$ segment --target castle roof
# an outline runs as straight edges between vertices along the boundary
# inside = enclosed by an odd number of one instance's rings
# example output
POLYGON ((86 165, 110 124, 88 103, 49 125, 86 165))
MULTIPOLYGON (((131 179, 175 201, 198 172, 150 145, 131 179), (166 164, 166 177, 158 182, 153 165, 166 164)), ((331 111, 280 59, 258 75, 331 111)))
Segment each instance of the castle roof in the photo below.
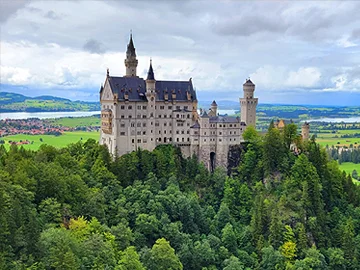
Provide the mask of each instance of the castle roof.
POLYGON ((136 57, 135 49, 132 37, 132 33, 130 36, 130 40, 128 45, 127 46, 127 51, 126 53, 132 56, 135 56, 136 57))
POLYGON ((212 106, 217 106, 217 104, 215 100, 214 100, 211 105, 212 106))
POLYGON ((241 122, 240 118, 239 117, 225 116, 213 116, 215 117, 210 117, 209 122, 212 123, 240 123, 240 124, 245 126, 246 125, 245 122, 241 122))
POLYGON ((209 118, 209 117, 205 110, 204 109, 202 116, 201 114, 201 118, 209 118))
MULTIPOLYGON (((143 78, 135 77, 121 77, 109 76, 107 78, 109 82, 113 94, 117 94, 119 100, 124 100, 126 93, 128 96, 128 101, 146 101, 146 83, 143 78)), ((156 99, 160 101, 165 101, 166 95, 168 101, 192 101, 196 100, 196 93, 193 87, 191 79, 188 81, 156 81, 155 85, 156 99), (174 99, 172 98, 174 93, 174 99)))
POLYGON ((154 75, 152 64, 152 62, 150 59, 150 66, 148 72, 146 81, 147 80, 155 80, 154 75))
POLYGON ((242 85, 253 85, 254 86, 255 85, 250 79, 246 79, 246 82, 242 85))
POLYGON ((190 127, 191 128, 200 128, 200 125, 198 121, 196 121, 195 124, 190 127))

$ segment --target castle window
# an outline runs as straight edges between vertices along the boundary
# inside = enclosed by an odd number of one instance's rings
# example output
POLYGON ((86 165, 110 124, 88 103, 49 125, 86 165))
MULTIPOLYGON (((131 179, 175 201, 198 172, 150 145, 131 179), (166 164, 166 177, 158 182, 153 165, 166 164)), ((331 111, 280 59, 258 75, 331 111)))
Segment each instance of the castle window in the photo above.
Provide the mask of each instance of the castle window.
POLYGON ((137 131, 137 135, 141 135, 141 131, 137 131))
POLYGON ((131 127, 135 127, 135 123, 133 121, 131 124, 131 127))
POLYGON ((180 106, 176 106, 176 109, 179 110, 180 110, 180 106))
POLYGON ((130 106, 129 104, 128 109, 131 110, 132 108, 131 104, 130 106))
POLYGON ((219 139, 219 142, 223 141, 221 140, 223 139, 219 139))
POLYGON ((151 141, 153 141, 153 138, 151 138, 151 141))
POLYGON ((161 138, 158 138, 158 141, 161 142, 161 138))
POLYGON ((164 130, 164 134, 166 134, 166 130, 164 130))
POLYGON ((190 140, 189 136, 187 139, 188 143, 190 140))
POLYGON ((234 131, 234 135, 236 135, 236 131, 234 131))
POLYGON ((139 121, 137 124, 137 127, 141 127, 141 123, 139 121))
POLYGON ((178 131, 177 129, 176 134, 179 134, 179 130, 178 131))
POLYGON ((167 116, 168 115, 164 114, 164 118, 167 118, 167 116))
POLYGON ((147 106, 144 106, 142 107, 144 111, 145 110, 147 109, 147 106))
POLYGON ((179 114, 178 115, 177 113, 176 118, 179 118, 179 114))
POLYGON ((143 127, 146 127, 146 123, 143 123, 143 127))
POLYGON ((151 133, 153 133, 153 130, 151 130, 151 133))
POLYGON ((167 126, 167 123, 165 121, 164 126, 167 126))
POLYGON ((125 109, 125 106, 123 105, 122 104, 121 109, 125 109))
POLYGON ((128 118, 132 118, 132 114, 131 116, 130 114, 128 118))
POLYGON ((171 136, 169 139, 170 143, 172 140, 171 136))
POLYGON ((161 114, 160 113, 159 118, 161 118, 161 114))
POLYGON ((204 132, 204 135, 206 135, 206 132, 204 132))
POLYGON ((138 110, 141 110, 141 106, 139 104, 137 107, 138 110))
POLYGON ((132 143, 136 142, 134 141, 136 140, 132 139, 132 143))
POLYGON ((188 106, 184 106, 184 109, 187 110, 188 108, 188 106))
POLYGON ((204 139, 204 142, 206 142, 206 139, 204 139))
POLYGON ((230 124, 230 127, 232 127, 232 124, 230 124))
POLYGON ((161 134, 161 130, 159 130, 159 134, 161 134))
POLYGON ((125 116, 123 115, 121 115, 121 118, 125 118, 125 116))
POLYGON ((172 108, 172 106, 168 106, 168 109, 171 110, 172 108))
POLYGON ((177 142, 179 142, 179 138, 177 138, 177 142))
POLYGON ((219 132, 219 135, 222 135, 222 132, 219 132))
POLYGON ((165 106, 160 106, 160 110, 161 108, 163 111, 164 107, 165 106))
POLYGON ((146 115, 142 115, 142 118, 146 118, 146 115))
POLYGON ((143 143, 147 143, 147 139, 143 139, 143 143))
POLYGON ((122 123, 121 122, 120 127, 125 127, 125 125, 126 124, 122 123))
POLYGON ((191 131, 187 130, 187 134, 190 134, 190 132, 191 131))
POLYGON ((138 139, 137 142, 140 143, 141 143, 141 139, 138 139))
POLYGON ((190 118, 190 115, 188 113, 187 118, 190 118))
POLYGON ((122 136, 125 136, 125 132, 120 132, 121 137, 122 136))
POLYGON ((183 129, 181 132, 181 134, 184 134, 185 133, 183 129))
POLYGON ((143 135, 146 135, 146 131, 143 131, 143 135))
POLYGON ((141 115, 139 114, 138 113, 137 118, 141 118, 141 115))
POLYGON ((184 138, 182 138, 182 142, 184 142, 184 138))
POLYGON ((221 123, 219 126, 220 127, 222 127, 221 123))

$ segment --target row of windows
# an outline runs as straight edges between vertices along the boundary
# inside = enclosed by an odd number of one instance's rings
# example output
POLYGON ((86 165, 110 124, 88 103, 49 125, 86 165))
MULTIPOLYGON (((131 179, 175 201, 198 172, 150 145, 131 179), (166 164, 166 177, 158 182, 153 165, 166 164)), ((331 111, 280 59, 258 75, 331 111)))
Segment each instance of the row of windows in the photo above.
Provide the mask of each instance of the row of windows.
MULTIPOLYGON (((162 139, 161 137, 160 137, 156 139, 158 143, 159 142, 165 142, 163 143, 172 142, 172 138, 170 137, 171 138, 166 138, 166 137, 162 139)), ((190 138, 184 139, 186 138, 176 138, 176 142, 185 142, 185 141, 189 142, 190 140, 190 138)), ((147 143, 147 139, 137 139, 137 143, 147 143)), ((135 143, 135 139, 132 139, 132 143, 135 143)), ((153 141, 153 138, 151 138, 151 141, 153 141)))
MULTIPOLYGON (((140 110, 142 109, 145 110, 147 109, 147 106, 145 105, 137 105, 137 109, 140 110)), ((132 105, 128 105, 127 108, 128 110, 132 110, 133 108, 133 106, 132 105)), ((126 106, 121 104, 120 109, 125 110, 126 108, 126 106)), ((161 108, 159 109, 164 110, 165 108, 165 106, 162 105, 158 107, 161 108)), ((181 109, 181 106, 176 106, 176 109, 179 110, 181 109)), ((172 110, 172 106, 168 106, 167 109, 172 110)), ((186 106, 182 107, 186 110, 188 110, 188 106, 186 106)), ((109 105, 105 105, 104 104, 104 109, 105 107, 109 108, 109 105)), ((157 109, 157 106, 155 106, 155 109, 157 109)), ((112 104, 111 107, 112 108, 113 108, 112 104)))

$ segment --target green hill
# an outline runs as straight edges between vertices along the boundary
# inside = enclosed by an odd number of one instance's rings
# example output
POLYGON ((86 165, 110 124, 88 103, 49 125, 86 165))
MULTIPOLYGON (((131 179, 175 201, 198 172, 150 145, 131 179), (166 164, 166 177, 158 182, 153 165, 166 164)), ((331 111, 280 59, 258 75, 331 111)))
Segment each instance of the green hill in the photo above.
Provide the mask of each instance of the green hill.
POLYGON ((58 111, 93 111, 100 110, 100 102, 95 102, 72 101, 68 99, 51 96, 28 97, 20 94, 5 92, 0 92, 0 112, 35 112, 58 111))

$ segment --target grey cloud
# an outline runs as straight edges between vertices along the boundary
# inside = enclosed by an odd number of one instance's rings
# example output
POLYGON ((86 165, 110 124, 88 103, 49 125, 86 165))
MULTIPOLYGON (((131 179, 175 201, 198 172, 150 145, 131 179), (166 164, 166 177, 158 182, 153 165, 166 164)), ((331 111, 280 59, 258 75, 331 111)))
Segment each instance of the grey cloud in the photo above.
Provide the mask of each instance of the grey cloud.
POLYGON ((360 28, 356 29, 355 28, 352 32, 351 37, 351 39, 355 40, 359 40, 360 38, 360 28))
POLYGON ((237 16, 230 18, 218 21, 213 24, 213 29, 217 34, 222 35, 248 36, 260 32, 282 32, 287 29, 285 23, 278 19, 266 17, 261 17, 254 15, 244 15, 242 14, 237 16))
POLYGON ((84 44, 83 49, 91 53, 97 54, 101 54, 105 52, 106 51, 104 47, 103 43, 100 42, 94 39, 90 39, 84 44))
POLYGON ((0 3, 0 23, 4 23, 20 9, 24 8, 29 2, 30 1, 22 0, 1 0, 0 3))
POLYGON ((59 20, 60 18, 60 16, 59 16, 52 10, 48 11, 44 16, 44 17, 54 20, 59 20))

